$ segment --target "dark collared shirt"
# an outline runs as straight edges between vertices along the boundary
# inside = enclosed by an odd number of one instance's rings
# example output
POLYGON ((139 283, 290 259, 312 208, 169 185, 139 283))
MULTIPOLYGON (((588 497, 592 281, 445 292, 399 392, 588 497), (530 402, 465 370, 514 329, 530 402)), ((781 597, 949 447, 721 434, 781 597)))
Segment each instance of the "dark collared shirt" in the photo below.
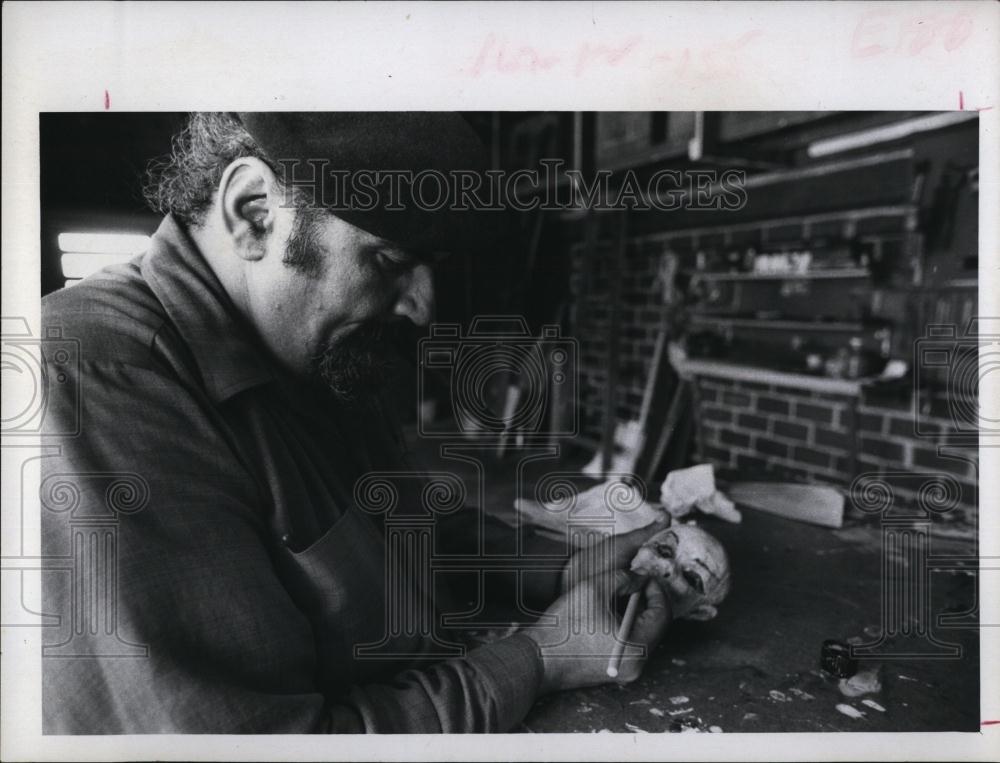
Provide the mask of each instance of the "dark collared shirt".
POLYGON ((428 639, 387 628, 385 527, 353 501, 355 479, 369 471, 393 466, 393 445, 372 422, 287 378, 260 354, 257 343, 185 230, 169 216, 158 229, 149 252, 127 265, 111 268, 43 299, 43 326, 60 328, 78 358, 56 357, 54 341, 43 349, 54 390, 45 416, 48 432, 65 432, 58 455, 42 459, 43 553, 66 566, 44 574, 45 612, 59 614, 60 626, 46 629, 43 663, 45 733, 477 732, 510 730, 529 710, 541 682, 541 663, 535 645, 522 634, 469 651, 465 656, 434 662, 391 657, 429 652, 428 639), (380 644, 377 659, 356 659, 354 647, 380 644))

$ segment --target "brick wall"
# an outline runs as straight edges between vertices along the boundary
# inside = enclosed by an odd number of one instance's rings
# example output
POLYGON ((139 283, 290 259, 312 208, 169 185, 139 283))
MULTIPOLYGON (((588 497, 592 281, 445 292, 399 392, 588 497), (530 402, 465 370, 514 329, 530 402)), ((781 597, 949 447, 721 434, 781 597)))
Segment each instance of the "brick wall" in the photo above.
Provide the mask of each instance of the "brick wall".
MULTIPOLYGON (((746 479, 757 477, 820 482, 847 488, 860 473, 885 476, 900 501, 916 501, 919 475, 941 473, 953 476, 959 487, 958 507, 940 517, 962 535, 975 530, 978 479, 976 458, 967 451, 939 450, 956 427, 946 415, 922 416, 923 427, 936 431, 935 437, 916 436, 909 399, 887 402, 864 391, 858 396, 823 393, 808 389, 702 376, 697 381, 699 438, 694 460, 715 463, 721 474, 746 479)), ((723 239, 727 244, 774 234, 737 227, 709 232, 635 236, 629 240, 620 272, 618 392, 616 398, 616 421, 637 419, 662 315, 662 289, 656 278, 664 254, 677 257, 679 269, 693 268, 696 249, 723 239)), ((601 440, 607 381, 613 254, 613 225, 604 225, 600 241, 588 259, 582 241, 572 247, 573 332, 580 344, 580 408, 583 442, 594 446, 601 440)))
MULTIPOLYGON (((657 278, 664 256, 675 256, 678 270, 694 270, 698 250, 723 250, 753 243, 800 239, 823 230, 843 233, 846 227, 856 232, 859 226, 882 230, 887 238, 897 235, 903 220, 898 216, 853 221, 845 213, 845 217, 823 216, 820 222, 807 217, 796 223, 768 224, 715 225, 710 229, 665 232, 632 236, 627 243, 622 268, 615 274, 620 280, 620 297, 615 303, 619 312, 617 420, 637 419, 663 311, 663 289, 657 278)), ((584 438, 592 441, 600 439, 608 368, 608 348, 612 302, 612 270, 615 266, 614 237, 614 215, 601 215, 598 243, 588 256, 584 242, 578 240, 571 248, 570 290, 573 309, 574 335, 580 344, 581 418, 584 438)), ((906 342, 908 338, 896 335, 894 342, 906 342)), ((873 239, 880 235, 873 232, 868 238, 873 239)))
MULTIPOLYGON (((887 403, 865 389, 856 397, 705 375, 696 378, 699 431, 696 460, 713 463, 722 477, 745 479, 783 479, 801 482, 818 482, 848 488, 859 474, 874 475, 891 486, 899 506, 916 505, 920 489, 928 476, 943 474, 954 478, 955 494, 940 497, 949 508, 937 518, 957 533, 970 535, 975 532, 978 497, 978 457, 975 448, 948 446, 950 440, 958 431, 953 420, 945 415, 919 414, 921 435, 916 432, 914 411, 904 403, 887 403)), ((855 515, 861 516, 860 508, 852 507, 855 515)))
MULTIPOLYGON (((878 274, 862 289, 830 295, 831 287, 816 285, 806 298, 809 311, 800 321, 835 315, 841 320, 892 326, 890 356, 909 359, 925 327, 932 323, 958 323, 960 333, 976 306, 976 285, 938 284, 933 274, 945 264, 970 253, 958 251, 936 229, 915 180, 929 156, 939 169, 958 157, 974 163, 978 144, 974 125, 967 126, 960 141, 937 144, 934 135, 914 138, 912 149, 888 149, 877 163, 858 163, 854 169, 766 180, 749 189, 745 208, 711 215, 692 210, 628 215, 629 240, 620 263, 615 253, 618 214, 597 214, 596 247, 587 250, 587 225, 575 217, 562 227, 571 255, 571 332, 580 344, 580 417, 584 444, 599 444, 605 417, 612 310, 618 310, 616 399, 611 415, 620 422, 638 418, 663 310, 663 290, 657 279, 664 257, 674 257, 678 271, 695 271, 700 250, 713 271, 731 250, 779 251, 798 242, 847 241, 873 254, 870 269, 878 274), (924 272, 923 287, 914 288, 924 272), (615 279, 621 286, 613 299, 615 279)), ((889 400, 877 389, 865 388, 847 395, 817 390, 817 385, 788 386, 726 377, 701 376, 696 380, 698 449, 693 458, 713 462, 723 471, 745 478, 757 476, 829 483, 846 489, 859 474, 882 475, 900 502, 917 501, 921 474, 946 474, 957 484, 956 508, 941 518, 961 528, 975 527, 978 477, 975 455, 942 447, 956 428, 945 413, 921 417, 930 434, 917 435, 908 395, 889 400)), ((940 273, 966 272, 951 266, 940 273)), ((925 183, 932 191, 938 180, 925 183)))
POLYGON ((722 471, 748 478, 758 475, 848 484, 856 471, 855 401, 848 397, 823 395, 805 390, 721 378, 699 377, 696 381, 699 429, 698 445, 700 459, 711 461, 722 471))

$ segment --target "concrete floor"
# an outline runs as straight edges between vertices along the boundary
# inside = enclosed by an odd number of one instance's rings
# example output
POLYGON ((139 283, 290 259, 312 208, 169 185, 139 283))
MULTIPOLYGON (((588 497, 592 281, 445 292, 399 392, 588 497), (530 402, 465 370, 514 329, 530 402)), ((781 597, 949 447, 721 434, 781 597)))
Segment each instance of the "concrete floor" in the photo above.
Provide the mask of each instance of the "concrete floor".
MULTIPOLYGON (((887 614, 887 623, 899 632, 929 628, 931 637, 957 647, 958 655, 947 656, 924 637, 908 642, 899 637, 886 642, 877 656, 860 661, 860 672, 877 677, 878 689, 858 696, 846 696, 836 680, 819 669, 822 641, 832 638, 858 645, 875 642, 883 632, 883 580, 896 581, 909 574, 910 562, 898 554, 887 556, 883 575, 882 530, 876 525, 847 524, 843 530, 823 529, 744 508, 741 525, 706 518, 700 523, 722 541, 731 557, 734 587, 716 619, 707 623, 675 622, 638 681, 625 687, 610 685, 543 696, 518 730, 524 732, 628 732, 979 731, 979 636, 975 624, 975 576, 962 568, 929 572, 930 608, 913 609, 904 623, 887 614), (958 627, 942 628, 936 620, 949 615, 958 627)), ((487 464, 483 494, 489 512, 508 517, 517 489, 510 457, 502 464, 487 464)), ((423 448, 416 462, 425 467, 451 470, 465 477, 472 501, 478 493, 476 471, 459 462, 438 456, 435 448, 423 448)), ((932 539, 931 555, 966 558, 951 567, 976 568, 968 542, 932 539)), ((555 468, 553 460, 535 463, 524 484, 555 468)))

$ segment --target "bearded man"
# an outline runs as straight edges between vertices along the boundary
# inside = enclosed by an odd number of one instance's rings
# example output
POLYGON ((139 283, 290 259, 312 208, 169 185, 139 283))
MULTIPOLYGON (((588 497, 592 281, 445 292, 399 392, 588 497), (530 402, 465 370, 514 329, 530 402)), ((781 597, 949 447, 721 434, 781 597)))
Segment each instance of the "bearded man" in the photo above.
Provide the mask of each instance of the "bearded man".
MULTIPOLYGON (((362 474, 399 467, 399 447, 365 392, 386 373, 383 334, 400 320, 427 326, 434 308, 433 268, 443 253, 470 251, 482 234, 472 215, 379 204, 361 209, 324 208, 301 175, 323 166, 352 170, 475 170, 485 167, 483 148, 458 114, 397 113, 303 114, 195 114, 158 172, 148 197, 165 216, 148 251, 128 264, 112 267, 43 299, 43 324, 80 343, 79 367, 49 371, 69 374, 48 404, 47 421, 63 432, 63 424, 79 414, 79 435, 61 439, 59 455, 43 459, 42 486, 69 482, 74 496, 72 510, 43 510, 43 551, 48 558, 84 559, 71 574, 45 574, 45 610, 61 614, 61 626, 45 631, 43 712, 46 733, 243 733, 508 731, 523 718, 539 693, 604 682, 605 663, 578 655, 610 653, 613 636, 576 627, 557 637, 541 628, 525 631, 446 660, 357 659, 355 646, 379 642, 386 632, 385 528, 355 505, 353 488, 362 474), (70 525, 108 516, 108 478, 124 475, 142 486, 143 506, 114 515, 114 533, 100 536, 114 548, 89 550, 70 525)), ((621 572, 610 590, 581 581, 556 600, 547 611, 563 624, 588 609, 608 609, 608 593, 623 584, 621 572)), ((650 650, 661 638, 669 615, 663 593, 653 584, 631 640, 650 650)), ((405 631, 393 636, 386 654, 420 655, 421 638, 405 631)), ((642 655, 626 660, 624 679, 638 677, 642 655)))

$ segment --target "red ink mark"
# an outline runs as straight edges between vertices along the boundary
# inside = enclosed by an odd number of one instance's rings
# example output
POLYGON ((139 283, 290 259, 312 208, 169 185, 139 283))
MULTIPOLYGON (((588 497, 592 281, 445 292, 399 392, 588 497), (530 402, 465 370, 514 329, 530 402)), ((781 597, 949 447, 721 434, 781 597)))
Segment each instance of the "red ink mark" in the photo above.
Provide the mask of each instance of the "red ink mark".
POLYGON ((975 31, 972 17, 962 14, 903 17, 893 11, 871 11, 862 15, 855 26, 850 47, 852 56, 856 58, 867 58, 889 53, 913 57, 932 52, 938 47, 949 53, 962 46, 975 31))
POLYGON ((851 54, 857 58, 865 58, 880 54, 889 49, 885 46, 880 44, 864 44, 864 39, 874 35, 879 35, 886 29, 886 25, 881 23, 869 23, 874 17, 887 15, 886 11, 869 11, 862 16, 855 28, 851 43, 851 54))
MULTIPOLYGON (((959 101, 958 110, 965 111, 964 102, 964 94, 961 89, 958 94, 959 96, 959 101)), ((987 111, 992 109, 995 107, 991 105, 992 106, 976 106, 970 108, 977 112, 987 111)))
POLYGON ((980 726, 995 725, 1000 724, 1000 720, 990 720, 988 721, 982 721, 980 726))
POLYGON ((610 66, 616 66, 632 53, 635 48, 641 41, 641 37, 636 36, 617 46, 610 46, 601 44, 595 45, 586 42, 582 44, 578 52, 575 70, 575 75, 580 76, 591 63, 603 62, 610 66))
POLYGON ((104 92, 104 109, 109 111, 111 103, 109 93, 106 89, 104 92))
POLYGON ((526 69, 532 72, 548 70, 560 61, 560 57, 556 55, 547 55, 530 46, 522 45, 515 50, 509 47, 505 41, 498 42, 494 35, 490 34, 485 40, 474 60, 469 74, 473 77, 479 77, 489 68, 502 73, 512 73, 521 71, 526 69))
POLYGON ((945 33, 943 44, 946 51, 951 52, 963 44, 971 35, 973 31, 973 26, 972 19, 966 15, 956 14, 951 20, 945 33))
POLYGON ((755 29, 743 34, 736 42, 736 48, 742 48, 757 38, 763 35, 763 31, 759 29, 755 29))

